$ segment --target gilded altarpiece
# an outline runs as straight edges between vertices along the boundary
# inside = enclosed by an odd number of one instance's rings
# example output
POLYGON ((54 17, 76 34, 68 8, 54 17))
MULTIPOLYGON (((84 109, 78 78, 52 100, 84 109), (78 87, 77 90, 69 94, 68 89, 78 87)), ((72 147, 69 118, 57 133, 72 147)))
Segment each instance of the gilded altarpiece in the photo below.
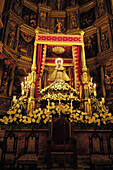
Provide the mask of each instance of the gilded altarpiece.
POLYGON ((92 8, 88 11, 84 12, 80 14, 80 28, 83 29, 84 29, 92 25, 95 21, 95 14, 94 10, 95 12, 94 8, 92 8))
POLYGON ((113 111, 113 103, 112 105, 113 97, 113 60, 111 59, 108 61, 107 61, 104 67, 104 78, 106 93, 106 97, 108 101, 108 103, 110 107, 111 111, 113 111))
POLYGON ((33 47, 34 41, 34 37, 30 35, 27 33, 20 31, 19 41, 19 45, 18 50, 19 51, 21 55, 23 55, 27 56, 32 57, 33 53, 33 47))
POLYGON ((31 27, 36 28, 36 13, 25 6, 23 6, 22 14, 22 18, 25 24, 29 25, 31 27))
POLYGON ((95 34, 93 34, 87 37, 85 37, 85 49, 86 59, 93 57, 95 57, 98 53, 97 37, 97 36, 96 32, 95 34))

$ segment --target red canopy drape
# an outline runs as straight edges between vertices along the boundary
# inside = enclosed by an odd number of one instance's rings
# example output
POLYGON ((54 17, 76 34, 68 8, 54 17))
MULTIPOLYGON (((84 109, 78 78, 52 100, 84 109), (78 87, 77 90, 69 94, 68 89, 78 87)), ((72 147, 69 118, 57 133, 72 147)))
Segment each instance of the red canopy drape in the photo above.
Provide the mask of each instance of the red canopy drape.
POLYGON ((44 65, 45 61, 46 49, 46 45, 44 44, 45 45, 41 44, 38 44, 37 51, 37 59, 36 63, 37 65, 37 69, 38 77, 35 84, 35 97, 37 98, 39 96, 41 85, 41 77, 43 73, 44 65))

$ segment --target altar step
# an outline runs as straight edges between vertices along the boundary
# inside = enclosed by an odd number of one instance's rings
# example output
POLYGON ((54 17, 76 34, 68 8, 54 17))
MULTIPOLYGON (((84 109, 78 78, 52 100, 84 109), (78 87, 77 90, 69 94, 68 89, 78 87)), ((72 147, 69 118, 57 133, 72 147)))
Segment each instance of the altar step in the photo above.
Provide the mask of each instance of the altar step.
MULTIPOLYGON (((90 156, 88 155, 78 155, 77 164, 78 165, 76 169, 77 170, 90 170, 90 165, 89 167, 90 163, 90 156)), ((73 169, 71 163, 67 162, 65 162, 65 169, 63 165, 62 166, 56 162, 54 162, 51 169, 49 170, 65 170, 63 169, 68 170, 74 170, 74 167, 73 169)), ((38 168, 41 170, 47 170, 46 158, 42 155, 40 155, 39 160, 39 164, 38 168)))
POLYGON ((90 155, 78 155, 77 158, 78 158, 77 163, 78 163, 77 170, 89 170, 90 168, 90 155))

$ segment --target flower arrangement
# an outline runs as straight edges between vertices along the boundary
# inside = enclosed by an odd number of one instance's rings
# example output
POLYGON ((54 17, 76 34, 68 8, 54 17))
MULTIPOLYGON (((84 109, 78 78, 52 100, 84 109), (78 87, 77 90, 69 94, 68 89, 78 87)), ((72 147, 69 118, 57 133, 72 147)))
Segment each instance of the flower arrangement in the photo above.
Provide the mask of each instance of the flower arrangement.
POLYGON ((48 111, 48 106, 47 104, 45 108, 40 107, 34 110, 33 113, 30 113, 29 116, 25 115, 23 115, 23 109, 25 109, 25 104, 27 100, 26 96, 21 96, 13 106, 8 110, 7 115, 8 116, 4 116, 3 119, 0 119, 0 123, 1 122, 6 125, 11 124, 22 125, 20 124, 29 125, 33 124, 36 125, 41 125, 41 124, 45 125, 49 122, 51 122, 54 118, 59 116, 60 115, 66 116, 69 120, 71 122, 73 122, 73 124, 83 124, 90 125, 94 124, 100 126, 103 124, 107 125, 105 124, 113 123, 113 118, 112 114, 108 112, 108 111, 104 104, 103 106, 93 95, 91 98, 91 103, 93 108, 93 112, 92 115, 89 115, 83 111, 79 110, 79 108, 76 109, 72 108, 72 110, 71 111, 70 105, 71 104, 67 102, 66 104, 62 103, 56 105, 56 103, 52 101, 48 111))
POLYGON ((51 92, 51 91, 56 92, 61 91, 59 92, 64 92, 68 91, 73 92, 73 94, 77 95, 79 93, 77 91, 70 86, 68 85, 70 84, 63 82, 65 81, 58 80, 60 81, 56 81, 54 82, 50 85, 40 91, 41 94, 43 95, 47 94, 48 90, 51 92))

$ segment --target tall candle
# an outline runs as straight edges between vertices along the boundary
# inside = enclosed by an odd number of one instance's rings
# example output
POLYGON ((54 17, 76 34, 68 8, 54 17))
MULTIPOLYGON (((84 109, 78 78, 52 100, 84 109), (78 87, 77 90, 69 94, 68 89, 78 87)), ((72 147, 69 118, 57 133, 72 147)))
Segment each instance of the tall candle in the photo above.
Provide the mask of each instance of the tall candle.
POLYGON ((106 103, 105 102, 104 97, 102 97, 102 104, 106 103))
POLYGON ((94 89, 96 92, 96 84, 94 82, 94 89))
POLYGON ((16 99, 16 96, 13 96, 13 101, 17 100, 16 99))
POLYGON ((22 81, 21 86, 21 90, 24 90, 24 83, 22 81))

